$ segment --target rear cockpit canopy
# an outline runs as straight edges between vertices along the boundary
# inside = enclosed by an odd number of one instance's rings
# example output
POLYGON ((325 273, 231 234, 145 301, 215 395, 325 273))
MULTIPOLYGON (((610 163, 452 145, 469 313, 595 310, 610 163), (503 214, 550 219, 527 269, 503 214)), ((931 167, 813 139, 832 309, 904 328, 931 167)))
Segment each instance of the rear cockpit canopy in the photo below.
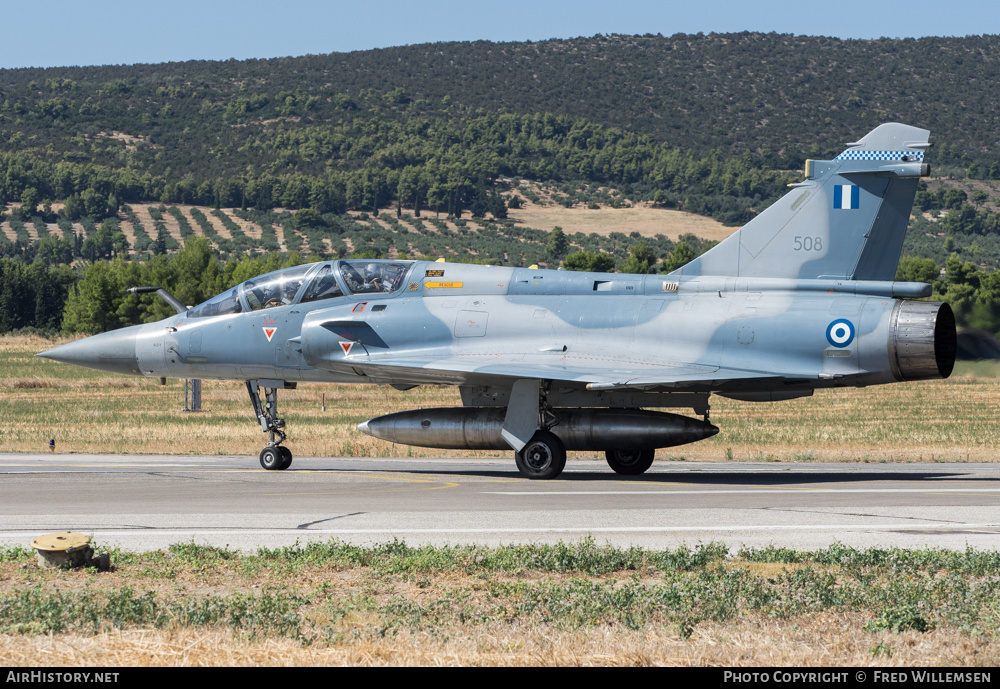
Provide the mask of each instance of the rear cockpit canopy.
POLYGON ((405 275, 411 264, 399 262, 389 262, 356 260, 340 262, 340 274, 349 290, 354 294, 391 293, 397 290, 402 286, 405 275))

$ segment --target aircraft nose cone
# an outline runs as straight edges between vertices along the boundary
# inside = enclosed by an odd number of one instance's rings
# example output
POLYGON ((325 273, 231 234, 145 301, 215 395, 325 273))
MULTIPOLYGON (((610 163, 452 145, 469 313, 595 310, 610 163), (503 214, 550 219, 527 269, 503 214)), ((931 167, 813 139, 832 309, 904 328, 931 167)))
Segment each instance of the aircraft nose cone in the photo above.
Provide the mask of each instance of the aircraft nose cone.
POLYGON ((97 335, 63 345, 38 354, 37 356, 61 362, 114 373, 140 375, 136 352, 136 336, 141 326, 133 326, 97 335))

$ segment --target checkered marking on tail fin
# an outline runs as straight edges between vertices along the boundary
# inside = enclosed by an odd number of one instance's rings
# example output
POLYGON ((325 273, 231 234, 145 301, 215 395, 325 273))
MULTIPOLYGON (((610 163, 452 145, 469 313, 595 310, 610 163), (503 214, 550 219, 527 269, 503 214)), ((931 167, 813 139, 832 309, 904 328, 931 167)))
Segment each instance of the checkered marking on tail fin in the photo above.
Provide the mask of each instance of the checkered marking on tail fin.
POLYGON ((888 151, 866 150, 848 150, 835 157, 834 160, 862 161, 889 161, 922 162, 924 155, 924 151, 888 151))

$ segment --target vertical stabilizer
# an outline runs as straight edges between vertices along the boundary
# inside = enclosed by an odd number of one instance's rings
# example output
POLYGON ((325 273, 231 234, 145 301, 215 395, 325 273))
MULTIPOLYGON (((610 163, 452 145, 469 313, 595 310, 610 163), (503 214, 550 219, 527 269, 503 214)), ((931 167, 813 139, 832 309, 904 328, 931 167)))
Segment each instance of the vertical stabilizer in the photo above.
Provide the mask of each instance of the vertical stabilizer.
POLYGON ((679 275, 700 275, 807 279, 828 278, 858 280, 894 280, 918 180, 930 172, 923 159, 929 145, 929 131, 897 123, 882 124, 859 141, 847 145, 847 149, 831 161, 806 161, 806 181, 794 185, 790 192, 709 252, 674 272, 679 275))

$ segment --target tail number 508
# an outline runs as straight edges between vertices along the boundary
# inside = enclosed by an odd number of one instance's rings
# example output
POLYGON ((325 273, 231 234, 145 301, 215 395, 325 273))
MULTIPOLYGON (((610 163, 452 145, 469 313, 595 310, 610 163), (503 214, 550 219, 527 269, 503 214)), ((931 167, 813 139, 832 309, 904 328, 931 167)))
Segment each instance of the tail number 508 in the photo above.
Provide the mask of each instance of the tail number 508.
POLYGON ((795 236, 793 249, 796 251, 821 251, 823 248, 823 237, 795 236))

